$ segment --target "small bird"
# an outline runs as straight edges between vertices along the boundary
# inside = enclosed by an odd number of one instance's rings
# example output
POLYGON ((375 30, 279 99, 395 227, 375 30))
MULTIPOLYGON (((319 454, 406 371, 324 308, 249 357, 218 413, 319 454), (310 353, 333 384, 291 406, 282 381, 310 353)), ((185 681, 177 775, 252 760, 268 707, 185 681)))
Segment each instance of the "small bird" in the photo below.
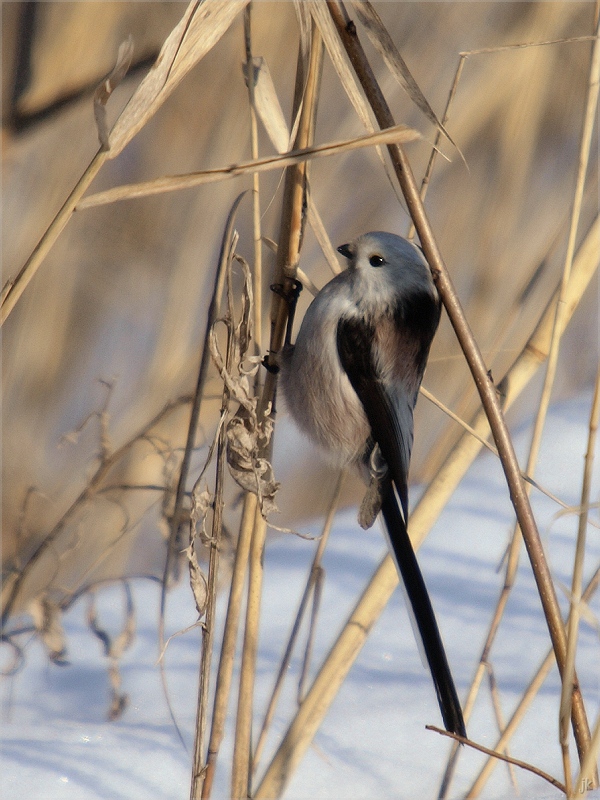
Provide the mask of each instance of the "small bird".
POLYGON ((285 346, 281 360, 281 381, 286 404, 298 426, 340 466, 356 465, 369 485, 358 516, 362 527, 370 527, 381 509, 391 548, 431 672, 446 730, 466 736, 462 712, 431 602, 407 531, 408 511, 408 473, 413 440, 413 411, 433 338, 440 319, 441 303, 428 265, 420 249, 402 237, 386 232, 369 232, 337 249, 348 261, 348 268, 329 282, 317 295, 304 316, 295 344, 285 346))

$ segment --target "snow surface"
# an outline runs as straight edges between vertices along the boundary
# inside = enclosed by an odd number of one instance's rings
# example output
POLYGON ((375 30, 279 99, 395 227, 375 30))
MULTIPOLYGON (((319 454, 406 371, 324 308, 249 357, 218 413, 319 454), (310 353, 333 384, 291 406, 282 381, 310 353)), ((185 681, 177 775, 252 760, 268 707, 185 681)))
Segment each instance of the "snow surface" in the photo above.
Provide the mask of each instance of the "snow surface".
MULTIPOLYGON (((157 621, 159 598, 157 585, 140 582, 134 585, 137 622, 136 641, 120 662, 124 688, 131 702, 118 722, 107 722, 109 687, 105 661, 85 621, 86 599, 80 600, 65 614, 69 667, 49 663, 38 641, 27 643, 25 666, 3 684, 2 798, 37 800, 168 800, 188 797, 199 655, 199 629, 171 639, 165 661, 171 701, 188 750, 182 746, 168 714, 157 667, 157 621)), ((376 625, 285 794, 289 800, 397 798, 404 800, 436 797, 450 744, 446 738, 424 729, 426 724, 442 725, 429 675, 421 664, 400 591, 396 592, 376 625)), ((503 578, 498 570, 514 520, 497 458, 486 452, 475 463, 419 553, 461 697, 466 696, 503 578)), ((265 589, 257 681, 256 722, 258 728, 316 543, 281 533, 269 541, 265 557, 265 589)), ((366 533, 357 528, 355 510, 339 514, 324 559, 326 576, 313 660, 313 674, 385 551, 383 535, 376 529, 366 533)), ((491 656, 506 720, 548 649, 548 635, 525 555, 491 656)), ((547 427, 537 480, 569 504, 577 504, 585 449, 590 398, 586 395, 554 407, 547 427)), ((558 676, 553 669, 510 745, 511 754, 563 779, 557 739, 558 676)), ((563 608, 566 600, 560 586, 569 584, 577 522, 573 515, 556 516, 557 506, 534 489, 532 500, 563 608)), ((577 666, 591 725, 600 707, 600 647, 597 629, 583 621, 577 666)), ((468 728, 471 738, 493 748, 498 734, 485 681, 468 728)), ((168 597, 167 636, 196 621, 188 584, 184 581, 168 597)), ((300 656, 296 656, 264 756, 272 754, 294 708, 295 680, 300 656)), ((101 590, 98 600, 101 623, 116 633, 122 622, 123 593, 120 586, 101 590)), ((463 747, 450 797, 463 797, 486 757, 463 747)), ((521 798, 560 798, 561 793, 533 774, 516 771, 521 798)), ((516 797, 505 765, 497 766, 481 797, 495 799, 516 797)), ((223 743, 213 798, 228 798, 231 735, 223 743)), ((600 561, 599 529, 589 526, 585 575, 588 580, 600 561)), ((521 460, 526 452, 529 436, 525 426, 515 437, 521 460)), ((600 616, 600 603, 596 597, 590 605, 597 621, 600 616)), ((596 471, 593 502, 598 500, 598 475, 596 471)), ((316 523, 308 532, 318 534, 316 523)))

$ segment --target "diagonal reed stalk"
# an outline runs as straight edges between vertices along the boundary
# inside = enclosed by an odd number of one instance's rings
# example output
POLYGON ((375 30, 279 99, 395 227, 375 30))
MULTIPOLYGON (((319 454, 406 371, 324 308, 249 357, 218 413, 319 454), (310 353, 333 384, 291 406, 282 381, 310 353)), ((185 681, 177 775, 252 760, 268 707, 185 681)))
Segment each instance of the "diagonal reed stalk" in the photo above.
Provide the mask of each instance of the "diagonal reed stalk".
MULTIPOLYGON (((565 329, 562 318, 567 312, 565 302, 573 264, 575 245, 590 154, 591 141, 598 96, 598 79, 600 67, 600 48, 597 38, 593 46, 581 136, 578 170, 571 213, 567 247, 561 281, 556 302, 544 381, 531 439, 525 472, 532 477, 535 472, 557 367, 561 339, 565 329)), ((494 640, 502 619, 516 577, 521 545, 521 531, 518 523, 513 530, 506 563, 504 584, 502 588, 465 706, 465 713, 468 720, 474 705, 494 640)), ((568 753, 568 720, 570 713, 569 702, 569 715, 562 715, 559 735, 562 752, 566 787, 570 791, 571 781, 568 753)), ((439 797, 444 798, 448 791, 459 750, 456 743, 452 749, 442 782, 439 797)), ((570 697, 573 683, 574 663, 567 663, 564 670, 562 708, 567 708, 566 691, 570 697)), ((525 490, 530 492, 530 485, 525 490)))
MULTIPOLYGON (((555 653, 551 647, 547 654, 533 677, 493 749, 500 752, 505 748, 515 732, 536 695, 541 688, 550 671, 555 666, 555 653)), ((464 798, 472 799, 477 797, 485 785, 497 763, 496 758, 489 758, 484 764, 464 798)), ((589 602, 596 590, 600 582, 600 567, 595 572, 582 595, 583 602, 589 602)))
MULTIPOLYGON (((475 382, 499 452, 510 495, 529 556, 552 642, 556 652, 559 671, 563 675, 566 656, 566 634, 552 579, 510 436, 504 419, 496 390, 458 299, 419 195, 419 191, 403 148, 399 145, 388 145, 388 151, 426 257, 433 273, 437 288, 475 382)), ((383 128, 394 125, 393 117, 356 34, 356 28, 347 16, 342 3, 328 0, 328 7, 343 43, 379 124, 383 128)), ((581 694, 578 689, 573 692, 572 722, 579 755, 581 760, 589 744, 590 734, 581 694)))

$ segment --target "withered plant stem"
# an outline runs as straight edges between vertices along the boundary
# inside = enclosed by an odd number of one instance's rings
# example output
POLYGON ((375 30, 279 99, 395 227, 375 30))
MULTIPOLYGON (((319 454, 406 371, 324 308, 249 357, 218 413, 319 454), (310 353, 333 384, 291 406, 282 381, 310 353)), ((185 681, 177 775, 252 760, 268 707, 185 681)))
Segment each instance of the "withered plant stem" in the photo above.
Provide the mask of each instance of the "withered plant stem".
MULTIPOLYGON (((250 790, 252 753, 251 748, 251 731, 258 630, 262 584, 262 559, 267 526, 258 508, 250 553, 250 572, 246 621, 240 681, 232 773, 231 796, 236 799, 248 797, 250 790)), ((307 165, 304 161, 286 169, 281 221, 274 282, 283 285, 285 291, 290 291, 295 276, 303 234, 307 165)), ((293 108, 293 114, 300 113, 295 149, 312 145, 322 62, 322 46, 317 28, 313 26, 309 64, 305 64, 301 46, 299 51, 293 108)), ((288 313, 287 302, 274 294, 271 319, 271 334, 269 348, 269 359, 273 364, 273 355, 279 351, 283 344, 288 313)), ((268 371, 258 407, 259 424, 271 411, 275 397, 276 377, 274 372, 268 371)), ((263 456, 268 458, 270 454, 266 452, 263 456)))
POLYGON ((164 618, 166 595, 170 573, 177 549, 182 518, 183 505, 192 454, 194 447, 210 358, 209 343, 209 334, 217 318, 221 304, 227 267, 231 254, 235 218, 238 207, 245 193, 243 191, 235 200, 229 213, 224 232, 219 259, 215 275, 214 288, 208 311, 200 363, 192 405, 185 447, 180 469, 173 511, 170 521, 169 539, 166 552, 161 591, 159 634, 161 652, 164 644, 164 618))
MULTIPOLYGON (((438 291, 474 379, 500 456, 510 495, 526 546, 561 674, 564 669, 566 654, 566 633, 550 572, 510 436, 502 412, 496 389, 465 316, 439 249, 420 197, 418 188, 405 152, 400 145, 388 145, 388 151, 427 260, 432 270, 438 291)), ((393 117, 357 36, 354 24, 347 19, 343 5, 335 0, 328 0, 328 7, 351 62, 381 128, 394 126, 393 117)), ((590 742, 590 733, 582 697, 576 682, 573 693, 572 726, 581 760, 590 742)))

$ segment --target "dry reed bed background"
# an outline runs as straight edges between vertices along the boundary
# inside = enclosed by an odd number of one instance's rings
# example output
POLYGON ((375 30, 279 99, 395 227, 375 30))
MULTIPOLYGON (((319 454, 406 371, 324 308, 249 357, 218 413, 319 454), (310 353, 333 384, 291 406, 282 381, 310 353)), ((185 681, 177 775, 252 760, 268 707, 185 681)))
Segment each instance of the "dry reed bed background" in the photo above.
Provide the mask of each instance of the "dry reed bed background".
MULTIPOLYGON (((113 76, 110 92, 95 94, 102 146, 95 156, 91 93, 9 139, 4 152, 4 266, 9 283, 4 294, 4 632, 20 651, 14 631, 32 618, 53 659, 64 657, 59 611, 94 584, 119 577, 155 576, 167 584, 182 567, 177 554, 185 545, 205 629, 192 796, 208 796, 232 678, 234 637, 248 558, 250 569, 231 796, 245 796, 249 780, 253 670, 259 626, 262 549, 268 529, 259 510, 273 488, 268 470, 258 492, 244 495, 241 527, 235 509, 239 490, 225 474, 225 424, 214 430, 242 404, 253 448, 245 480, 252 482, 273 447, 263 423, 275 379, 247 374, 248 356, 279 347, 286 316, 275 298, 269 326, 270 283, 283 281, 297 262, 318 287, 326 280, 333 246, 373 227, 406 233, 410 225, 390 161, 363 138, 358 149, 301 160, 281 178, 281 165, 259 175, 252 168, 205 186, 206 176, 151 196, 110 202, 110 187, 252 162, 273 153, 362 137, 374 118, 354 78, 335 27, 337 4, 254 4, 250 16, 243 3, 157 4, 152 21, 165 32, 182 17, 149 78, 113 76), (238 542, 232 574, 229 621, 222 647, 211 638, 223 518, 238 542), (211 354, 224 354, 220 371, 209 365, 206 334, 219 312, 229 308, 229 324, 219 323, 211 354), (209 669, 214 649, 221 652, 217 696, 211 724, 209 669), (214 458, 206 475, 215 494, 191 493, 214 439, 214 458), (207 525, 208 534, 188 541, 189 516, 207 525), (248 91, 241 65, 254 56, 256 82, 248 91), (223 301, 209 310, 219 260, 223 301), (209 551, 206 584, 196 563, 198 545, 209 551), (53 216, 78 180, 79 191, 52 225, 53 216), (229 226, 226 222, 235 197, 249 188, 229 226), (308 223, 303 237, 304 184, 309 188, 308 223), (260 238, 278 241, 277 255, 260 238), (203 346, 206 373, 197 371, 203 346), (249 322, 254 321, 254 343, 248 342, 249 322)), ((463 156, 441 135, 440 150, 428 185, 427 213, 470 323, 505 405, 539 410, 526 472, 533 476, 549 398, 597 381, 597 296, 593 288, 598 259, 597 148, 592 146, 594 111, 592 36, 597 25, 594 4, 377 4, 391 37, 384 61, 385 31, 356 26, 395 120, 407 127, 397 133, 418 180, 425 172, 437 130, 423 97, 441 118, 455 77, 460 78, 444 125, 463 156), (404 92, 400 52, 420 88, 404 92), (520 395, 534 377, 537 385, 524 402, 520 395)), ((71 63, 54 72, 57 34, 89 36, 99 4, 41 4, 30 58, 31 82, 15 99, 15 110, 25 115, 52 98, 95 84, 132 28, 139 27, 138 61, 162 39, 150 25, 145 31, 131 4, 101 4, 114 16, 103 43, 89 50, 99 70, 86 66, 83 46, 71 63)), ((373 623, 397 584, 388 558, 357 604, 354 618, 339 637, 253 797, 280 793, 373 623)), ((413 478, 430 482, 411 519, 411 536, 420 544, 482 443, 424 398, 419 403, 413 478)), ((437 338, 425 382, 428 391, 485 438, 490 430, 456 339, 446 319, 437 338)), ((299 524, 302 507, 325 511, 336 480, 311 451, 292 458, 275 434, 275 476, 283 485, 276 499, 283 514, 269 516, 279 527, 299 524)), ((566 790, 580 785, 571 771, 566 725, 572 712, 580 760, 591 777, 598 746, 597 723, 590 748, 582 698, 564 690, 562 741, 566 790)), ((490 627, 489 648, 515 575, 522 540, 516 527, 496 616, 490 627)), ((574 601, 567 648, 557 648, 569 688, 579 605, 574 601)), ((116 659, 131 633, 112 643, 115 716, 122 708, 116 659)), ((584 553, 590 470, 583 482, 578 553, 584 553)), ((469 713, 490 657, 486 646, 466 705, 469 713)), ((576 557, 572 591, 576 602, 584 588, 581 559, 576 557)), ((347 479, 339 503, 356 502, 358 485, 347 479)), ((352 5, 348 12, 364 22, 370 6, 352 5)), ((436 252, 421 224, 418 229, 428 257, 436 252)), ((566 642, 564 627, 554 619, 553 642, 566 642)), ((496 749, 506 747, 512 722, 496 749)), ((594 459, 592 434, 586 463, 594 459)))

